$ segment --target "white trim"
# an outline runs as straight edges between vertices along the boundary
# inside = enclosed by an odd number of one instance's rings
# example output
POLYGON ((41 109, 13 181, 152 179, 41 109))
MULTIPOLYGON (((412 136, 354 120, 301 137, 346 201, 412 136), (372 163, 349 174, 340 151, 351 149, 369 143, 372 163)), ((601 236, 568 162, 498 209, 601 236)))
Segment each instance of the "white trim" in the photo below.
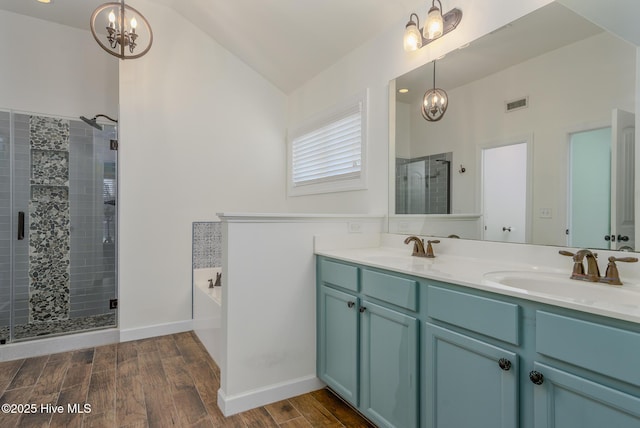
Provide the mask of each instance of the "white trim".
POLYGON ((347 220, 358 220, 381 221, 387 216, 383 214, 354 214, 350 215, 346 214, 316 214, 294 213, 216 213, 222 222, 231 223, 231 222, 278 223, 307 222, 341 222, 347 220))
POLYGON ((119 330, 114 328, 112 329, 106 329, 62 336, 51 337, 1 345, 0 361, 7 361, 17 359, 34 357, 57 353, 64 352, 116 343, 118 343, 119 335, 119 330))
POLYGON ((228 416, 266 405, 275 402, 324 388, 325 384, 318 379, 315 375, 312 375, 273 385, 233 396, 229 396, 220 388, 218 391, 218 397, 217 404, 224 416, 228 416))
POLYGON ((172 334, 190 331, 193 330, 193 320, 192 319, 170 323, 160 324, 142 327, 123 330, 120 330, 120 342, 125 342, 172 334))

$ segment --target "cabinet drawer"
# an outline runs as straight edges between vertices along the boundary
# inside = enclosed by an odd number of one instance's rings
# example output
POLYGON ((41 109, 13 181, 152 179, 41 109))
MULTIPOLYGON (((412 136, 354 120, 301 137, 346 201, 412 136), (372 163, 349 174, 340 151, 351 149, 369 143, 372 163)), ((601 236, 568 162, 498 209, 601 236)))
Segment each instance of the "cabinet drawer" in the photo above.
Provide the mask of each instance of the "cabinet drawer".
POLYGON ((638 355, 640 355, 640 334, 630 331, 554 314, 542 311, 536 311, 536 352, 543 354, 635 385, 640 386, 640 370, 638 370, 638 355))
POLYGON ((418 311, 418 282, 413 280, 373 271, 363 270, 362 277, 362 292, 369 296, 400 307, 414 311, 418 311))
POLYGON ((428 313, 430 317, 509 343, 519 345, 519 309, 518 305, 434 286, 429 286, 427 300, 428 313))
POLYGON ((320 259, 319 272, 321 280, 325 283, 344 288, 358 293, 358 268, 353 266, 348 265, 323 259, 320 259))

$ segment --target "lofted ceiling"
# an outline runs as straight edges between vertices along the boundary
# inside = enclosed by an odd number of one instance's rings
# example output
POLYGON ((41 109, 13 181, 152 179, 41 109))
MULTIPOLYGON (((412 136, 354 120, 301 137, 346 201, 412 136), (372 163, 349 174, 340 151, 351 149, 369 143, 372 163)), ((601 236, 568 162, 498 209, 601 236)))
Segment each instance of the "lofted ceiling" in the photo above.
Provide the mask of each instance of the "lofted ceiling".
MULTIPOLYGON (((426 0, 200 0, 153 0, 173 9, 242 60, 284 92, 289 93, 374 36, 408 18, 412 10, 424 14, 427 8, 426 0)), ((0 0, 1 9, 88 30, 90 17, 93 10, 106 0, 53 0, 48 6, 33 0, 0 0)), ((131 4, 144 14, 143 7, 132 0, 131 4)), ((402 34, 398 34, 400 44, 402 34)))
MULTIPOLYGON (((149 0, 173 9, 286 93, 290 93, 350 52, 378 34, 407 20, 411 12, 417 12, 421 17, 426 11, 430 2, 426 0, 149 0)), ((635 44, 640 44, 640 27, 634 23, 640 11, 640 0, 610 0, 606 2, 593 0, 558 0, 563 4, 635 44), (628 12, 621 16, 620 9, 628 12)), ((90 16, 95 8, 107 0, 53 0, 48 6, 35 0, 0 0, 1 9, 88 30, 90 16)), ((556 34, 545 30, 552 27, 549 22, 542 21, 539 26, 546 31, 540 31, 537 43, 555 37, 564 43, 566 34, 556 34)), ((505 52, 504 59, 510 61, 519 56, 519 52, 505 52)), ((473 70, 478 68, 458 63, 457 70, 473 70)), ((455 6, 454 1, 446 0, 444 6, 445 11, 455 6)), ((132 4, 144 14, 143 6, 131 0, 132 4)), ((398 45, 400 50, 402 34, 398 33, 398 45)))

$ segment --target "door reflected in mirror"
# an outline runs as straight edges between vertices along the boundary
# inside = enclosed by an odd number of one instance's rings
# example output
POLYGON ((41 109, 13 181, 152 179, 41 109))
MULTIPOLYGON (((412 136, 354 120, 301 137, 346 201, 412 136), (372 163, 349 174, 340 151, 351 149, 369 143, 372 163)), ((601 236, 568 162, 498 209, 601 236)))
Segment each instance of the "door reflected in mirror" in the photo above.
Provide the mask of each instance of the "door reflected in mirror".
MULTIPOLYGON (((427 122, 421 116, 422 95, 431 84, 431 62, 396 79, 389 86, 395 90, 391 97, 391 129, 395 129, 391 145, 396 168, 391 176, 389 232, 442 236, 454 234, 464 238, 563 246, 570 245, 617 249, 635 248, 634 175, 634 118, 623 127, 613 123, 622 119, 612 116, 612 111, 626 111, 633 115, 636 108, 636 47, 584 19, 559 3, 551 3, 471 43, 468 47, 451 52, 438 61, 438 86, 447 91, 450 100, 447 113, 440 122, 427 122), (609 128, 611 160, 610 185, 598 183, 610 188, 608 201, 598 197, 580 202, 573 196, 570 141, 577 133, 609 128), (498 197, 496 208, 491 208, 491 186, 484 157, 486 149, 514 144, 523 135, 529 137, 525 186, 524 213, 515 209, 514 217, 500 218, 496 224, 492 224, 496 212, 505 213, 515 206, 515 197, 498 197), (448 186, 449 206, 447 212, 432 213, 426 209, 428 196, 417 192, 415 204, 408 195, 413 172, 427 170, 412 162, 425 160, 447 152, 450 177, 448 186), (598 241, 583 241, 573 213, 595 212, 595 205, 605 207, 610 219, 608 226, 598 232, 598 241), (614 143, 625 132, 625 144, 614 143), (457 165, 465 165, 465 173, 457 165)), ((424 178, 414 176, 417 185, 426 184, 427 172, 423 172, 424 178)), ((517 162, 502 160, 502 169, 517 162)), ((509 179, 499 178, 502 186, 509 179)))

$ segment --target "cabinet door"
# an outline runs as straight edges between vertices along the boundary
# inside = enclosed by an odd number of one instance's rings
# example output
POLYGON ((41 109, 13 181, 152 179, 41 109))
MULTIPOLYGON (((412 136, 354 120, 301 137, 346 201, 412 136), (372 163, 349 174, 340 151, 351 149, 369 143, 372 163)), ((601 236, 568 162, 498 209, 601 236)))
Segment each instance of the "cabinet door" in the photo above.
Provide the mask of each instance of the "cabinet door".
POLYGON ((319 295, 318 322, 318 377, 354 406, 358 406, 358 311, 357 298, 352 295, 321 285, 319 295))
POLYGON ((633 396, 552 367, 539 363, 534 363, 534 370, 541 374, 544 378, 538 378, 539 385, 534 385, 534 414, 535 428, 600 428, 604 427, 627 428, 640 428, 640 397, 633 396))
POLYGON ((418 426, 418 323, 417 319, 363 300, 361 304, 361 355, 361 410, 379 427, 388 427, 409 428, 418 426))
POLYGON ((428 385, 426 401, 428 428, 469 428, 474 427, 513 428, 518 427, 518 378, 519 374, 518 359, 516 354, 458 333, 427 323, 426 334, 427 359, 425 376, 428 385))

